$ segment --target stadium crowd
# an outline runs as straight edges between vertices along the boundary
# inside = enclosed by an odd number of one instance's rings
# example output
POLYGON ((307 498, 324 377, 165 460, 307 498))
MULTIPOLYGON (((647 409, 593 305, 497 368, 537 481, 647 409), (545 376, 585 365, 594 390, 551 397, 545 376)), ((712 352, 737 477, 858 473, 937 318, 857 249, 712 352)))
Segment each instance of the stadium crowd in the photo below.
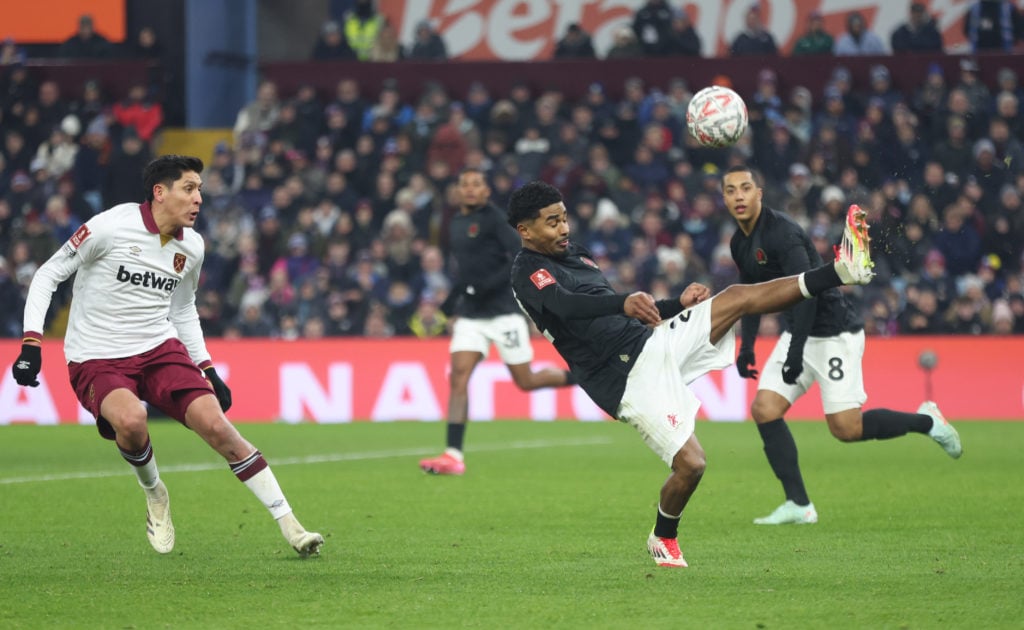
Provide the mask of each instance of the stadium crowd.
MULTIPOLYGON (((238 113, 232 142, 221 143, 207 160, 199 225, 208 246, 198 307, 207 336, 302 338, 448 334, 439 306, 450 288, 446 229, 458 203, 453 183, 461 168, 472 167, 487 173, 494 202, 503 208, 514 187, 539 178, 562 189, 571 216, 573 239, 585 245, 621 291, 648 290, 658 298, 676 294, 695 280, 719 290, 738 279, 727 244, 734 228, 719 192, 721 171, 734 163, 750 163, 762 173, 766 203, 803 223, 826 259, 840 236, 846 207, 855 202, 868 209, 878 278, 855 294, 869 334, 1012 334, 1024 332, 1024 207, 1024 125, 1019 106, 1024 93, 1015 69, 1001 68, 995 84, 982 83, 976 59, 964 56, 954 77, 934 65, 918 85, 895 85, 885 64, 872 67, 869 85, 855 85, 838 56, 828 87, 819 95, 799 86, 783 91, 769 61, 760 72, 756 91, 743 95, 750 111, 750 130, 739 144, 726 150, 701 149, 686 132, 685 111, 693 89, 683 77, 655 86, 633 77, 620 87, 593 83, 578 101, 558 91, 517 84, 506 94, 493 94, 479 81, 457 95, 434 83, 408 103, 392 80, 376 94, 364 94, 355 80, 340 78, 333 94, 321 94, 310 85, 284 95, 272 81, 261 82, 255 99, 238 113)), ((142 200, 138 176, 151 158, 162 121, 161 107, 146 84, 113 99, 90 80, 80 94, 61 94, 56 82, 36 80, 9 40, 0 49, 0 336, 20 337, 24 296, 35 269, 90 216, 117 203, 142 200)), ((350 30, 332 21, 323 27, 315 56, 350 30)), ((59 332, 70 295, 70 286, 55 296, 50 328, 59 332)), ((429 29, 418 34, 434 59, 444 53, 429 29)), ((371 58, 376 40, 361 41, 357 58, 371 58)), ((780 319, 765 317, 763 333, 778 332, 780 319)))

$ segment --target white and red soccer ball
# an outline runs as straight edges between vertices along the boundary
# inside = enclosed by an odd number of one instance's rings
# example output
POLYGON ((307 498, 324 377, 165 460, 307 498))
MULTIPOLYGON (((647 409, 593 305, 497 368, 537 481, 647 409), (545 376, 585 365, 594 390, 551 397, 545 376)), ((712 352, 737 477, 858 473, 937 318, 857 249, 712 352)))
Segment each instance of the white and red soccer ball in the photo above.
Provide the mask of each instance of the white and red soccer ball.
POLYGON ((703 89, 693 96, 687 110, 687 126, 690 133, 702 147, 721 148, 734 145, 742 136, 748 126, 748 112, 743 99, 733 90, 720 86, 711 86, 703 89))

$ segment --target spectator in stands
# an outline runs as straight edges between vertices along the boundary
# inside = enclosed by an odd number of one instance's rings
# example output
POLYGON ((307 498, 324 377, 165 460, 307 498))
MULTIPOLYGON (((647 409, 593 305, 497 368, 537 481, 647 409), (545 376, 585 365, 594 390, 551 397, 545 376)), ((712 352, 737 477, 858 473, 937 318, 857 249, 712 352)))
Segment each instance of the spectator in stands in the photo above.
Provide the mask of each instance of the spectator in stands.
POLYGON ((20 119, 23 115, 26 104, 35 98, 37 91, 37 85, 35 81, 30 75, 22 59, 15 59, 14 63, 6 67, 0 77, 0 105, 7 124, 20 119))
POLYGON ((735 37, 730 47, 730 56, 763 55, 778 55, 778 50, 773 35, 764 27, 759 3, 755 3, 747 11, 745 15, 745 29, 735 37))
MULTIPOLYGON (((24 299, 21 288, 16 281, 13 275, 12 270, 6 258, 0 255, 0 306, 0 337, 13 338, 22 336, 22 321, 24 306, 24 299)), ((0 201, 1 208, 4 202, 0 201)))
POLYGON ((1024 39, 1024 16, 1011 0, 976 0, 969 9, 963 21, 963 32, 973 52, 984 51, 993 51, 1012 52, 1017 40, 1024 39))
POLYGON ((834 39, 824 28, 824 20, 821 11, 815 10, 808 15, 808 22, 807 31, 794 43, 793 56, 833 54, 834 39))
POLYGON ((946 101, 948 91, 942 67, 937 63, 932 62, 927 69, 924 81, 918 88, 909 102, 919 119, 921 128, 926 130, 931 129, 937 124, 935 120, 946 101))
POLYGON ((1019 99, 1024 97, 1024 91, 1019 82, 1019 78, 1016 71, 1008 67, 1001 67, 997 74, 996 86, 994 92, 999 93, 1006 92, 1015 96, 1019 99))
POLYGON ((396 30, 386 19, 381 25, 374 43, 367 59, 368 61, 388 63, 395 62, 406 58, 405 50, 399 41, 398 34, 396 30))
POLYGON ((140 82, 131 86, 125 99, 115 104, 112 109, 113 119, 124 129, 133 129, 138 136, 145 142, 150 142, 163 122, 163 111, 161 105, 149 99, 147 87, 140 82))
POLYGON ((21 130, 13 126, 7 129, 4 135, 4 144, 2 152, 6 165, 6 169, 8 173, 15 173, 19 171, 26 172, 29 170, 33 156, 32 150, 28 147, 23 134, 21 130))
POLYGON ((24 64, 26 59, 26 55, 24 51, 18 48, 13 37, 6 37, 0 44, 0 68, 17 64, 24 64))
POLYGON ((943 213, 943 220, 942 229, 933 236, 933 242, 938 250, 944 257, 947 273, 953 276, 971 272, 977 269, 981 252, 981 238, 971 222, 967 220, 966 211, 959 206, 955 205, 947 207, 943 213))
POLYGON ((665 56, 668 51, 668 46, 671 28, 672 10, 667 4, 666 0, 647 0, 647 2, 639 8, 634 16, 632 28, 637 40, 642 48, 644 56, 652 57, 665 56))
POLYGON ((157 37, 155 30, 150 26, 142 26, 131 45, 132 56, 137 59, 160 60, 164 52, 163 47, 157 37))
POLYGON ((970 112, 977 117, 979 125, 972 127, 972 139, 978 138, 984 124, 984 119, 987 115, 992 104, 991 94, 986 85, 980 79, 980 68, 976 60, 969 58, 962 58, 959 63, 960 71, 960 80, 956 88, 964 93, 968 100, 970 112))
POLYGON ((668 35, 667 49, 666 56, 677 56, 700 57, 702 50, 702 40, 694 28, 689 15, 685 9, 675 7, 672 11, 671 28, 668 35))
POLYGON ((71 170, 75 163, 76 155, 80 146, 74 141, 80 129, 80 125, 74 115, 68 115, 60 125, 54 127, 48 139, 39 145, 31 165, 33 171, 43 171, 44 176, 48 179, 58 179, 71 170))
POLYGON ((311 58, 316 61, 339 60, 355 60, 357 55, 347 41, 340 25, 335 20, 329 20, 322 25, 316 42, 311 53, 311 58))
POLYGON ((433 23, 429 20, 422 20, 416 25, 415 38, 408 55, 408 59, 432 61, 442 61, 448 58, 447 47, 442 37, 435 29, 433 23))
POLYGON ((138 186, 138 175, 152 159, 151 151, 134 130, 129 128, 122 133, 121 140, 117 147, 113 149, 106 172, 106 177, 102 195, 103 201, 111 206, 121 203, 136 202, 143 195, 138 186))
POLYGON ((92 15, 84 14, 79 17, 77 32, 61 44, 58 50, 58 56, 66 58, 104 58, 112 56, 112 46, 106 38, 95 30, 92 15))
POLYGON ((840 35, 835 44, 834 54, 838 56, 877 55, 883 55, 887 53, 884 44, 877 34, 868 29, 865 19, 861 13, 855 11, 848 14, 846 22, 846 31, 840 35))
POLYGON ((870 68, 869 74, 870 86, 867 96, 868 103, 875 98, 882 103, 886 114, 892 111, 895 105, 903 100, 903 95, 894 88, 890 71, 884 64, 876 64, 870 68))
POLYGON ((606 59, 630 59, 644 56, 644 49, 637 40, 636 36, 632 28, 628 26, 621 26, 615 32, 613 36, 613 43, 606 55, 606 59))
POLYGON ((385 21, 384 17, 377 12, 374 0, 355 0, 353 9, 347 13, 344 22, 344 29, 345 37, 358 59, 364 61, 368 60, 379 32, 385 21))
POLYGON ((932 52, 936 53, 942 52, 943 42, 934 20, 928 13, 926 5, 922 2, 913 2, 910 7, 908 21, 895 29, 891 36, 891 45, 893 53, 919 52, 924 53, 932 52))
POLYGON ((909 293, 906 306, 900 316, 900 329, 903 334, 934 335, 946 332, 946 328, 942 320, 940 308, 935 291, 927 287, 920 287, 909 293))
POLYGON ((564 35, 557 43, 553 55, 555 59, 592 59, 596 57, 595 53, 590 35, 577 23, 571 23, 568 26, 564 35))
MULTIPOLYGON (((38 126, 46 136, 52 128, 60 124, 68 112, 67 103, 61 99, 60 87, 56 81, 48 80, 42 82, 39 87, 38 97, 35 103, 29 106, 29 110, 33 105, 38 112, 38 126)), ((28 120, 23 120, 23 125, 27 124, 28 120)))
POLYGON ((243 139, 264 135, 274 126, 280 114, 280 105, 276 83, 270 80, 264 80, 258 85, 256 98, 242 109, 238 114, 234 127, 234 142, 236 146, 243 144, 243 139))
POLYGON ((972 147, 968 134, 967 122, 960 116, 952 115, 947 119, 946 130, 946 137, 935 144, 932 151, 932 157, 941 164, 944 171, 955 176, 956 181, 962 184, 970 169, 972 158, 972 147))

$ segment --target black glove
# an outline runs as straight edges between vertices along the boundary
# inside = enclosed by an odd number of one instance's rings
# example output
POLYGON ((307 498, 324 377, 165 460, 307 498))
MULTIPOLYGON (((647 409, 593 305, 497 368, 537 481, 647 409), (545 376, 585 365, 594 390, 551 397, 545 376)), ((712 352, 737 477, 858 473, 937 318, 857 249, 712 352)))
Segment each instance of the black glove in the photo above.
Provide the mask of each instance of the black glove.
POLYGON ((450 317, 454 311, 458 300, 466 291, 466 286, 462 284, 457 284, 452 287, 445 300, 439 305, 439 309, 446 317, 450 317))
POLYGON ((219 376, 213 367, 209 367, 204 370, 206 376, 212 386, 217 399, 223 412, 227 412, 232 404, 232 396, 229 388, 219 376))
POLYGON ((803 360, 802 353, 796 353, 790 352, 787 357, 782 369, 782 378, 784 382, 791 385, 796 383, 803 370, 803 360))
POLYGON ((19 385, 35 387, 39 385, 37 377, 41 369, 41 347, 37 345, 27 344, 23 344, 21 352, 17 359, 12 367, 12 371, 14 378, 19 385))
POLYGON ((741 347, 736 362, 737 371, 742 378, 757 379, 759 374, 758 370, 753 369, 756 363, 754 349, 741 347))

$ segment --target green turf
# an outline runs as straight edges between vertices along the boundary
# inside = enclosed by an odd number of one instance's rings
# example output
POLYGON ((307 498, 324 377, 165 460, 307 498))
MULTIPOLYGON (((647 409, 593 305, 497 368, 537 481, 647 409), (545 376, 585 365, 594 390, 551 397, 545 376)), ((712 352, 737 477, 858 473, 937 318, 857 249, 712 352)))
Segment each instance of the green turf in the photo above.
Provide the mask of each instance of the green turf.
POLYGON ((301 521, 328 537, 322 557, 302 561, 287 547, 267 513, 194 434, 170 423, 153 424, 153 441, 172 499, 178 546, 166 557, 152 552, 144 536, 144 500, 127 466, 91 427, 5 427, 0 430, 0 628, 336 628, 340 627, 441 628, 1020 628, 1024 622, 1024 489, 1019 445, 1024 442, 1024 423, 960 422, 966 455, 955 462, 922 435, 881 443, 842 445, 819 423, 793 423, 807 483, 822 520, 814 526, 758 527, 750 523, 782 500, 752 424, 698 424, 698 434, 708 454, 709 469, 683 520, 681 539, 689 570, 655 568, 644 547, 666 470, 630 428, 613 423, 512 423, 476 423, 468 429, 469 473, 461 478, 425 477, 415 463, 441 445, 443 425, 408 423, 319 426, 243 425, 242 432, 266 453, 301 521))

